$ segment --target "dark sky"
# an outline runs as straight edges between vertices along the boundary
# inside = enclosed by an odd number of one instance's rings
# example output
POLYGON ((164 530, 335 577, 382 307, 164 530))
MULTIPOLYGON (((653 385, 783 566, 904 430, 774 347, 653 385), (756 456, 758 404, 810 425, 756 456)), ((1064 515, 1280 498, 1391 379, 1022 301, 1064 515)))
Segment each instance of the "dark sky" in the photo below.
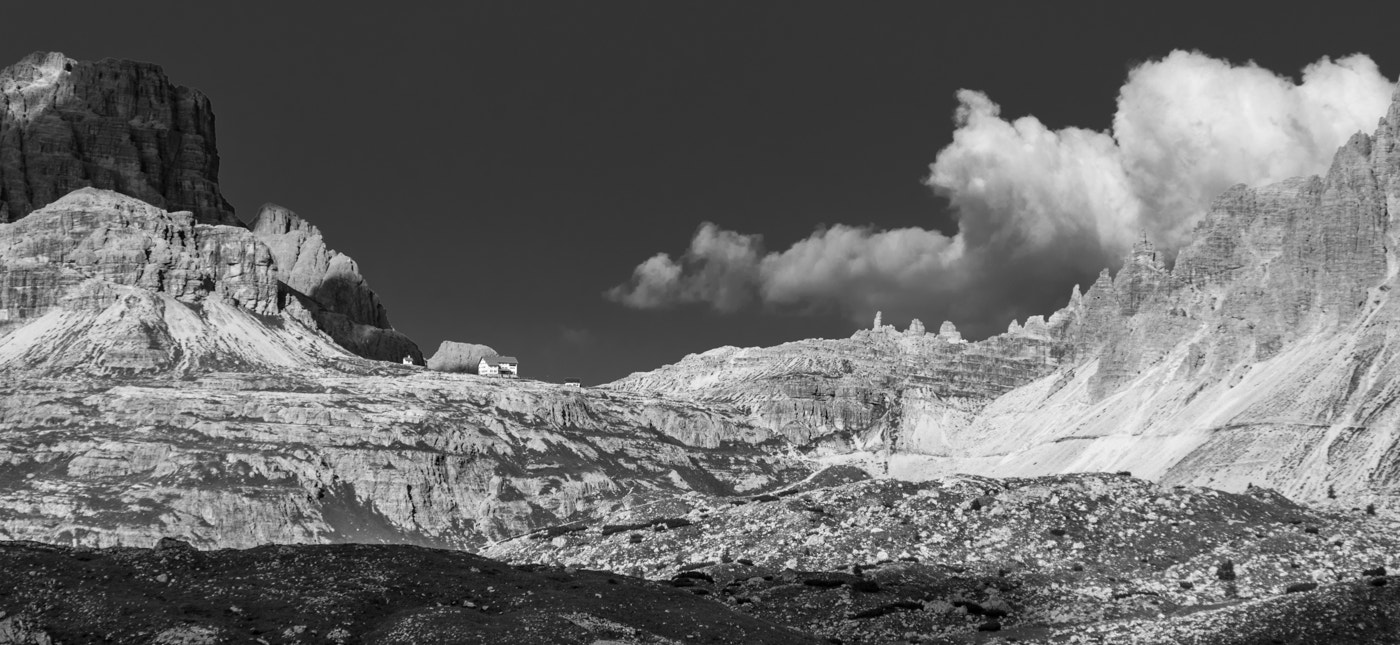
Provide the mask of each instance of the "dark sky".
POLYGON ((952 229, 945 207, 920 181, 938 150, 950 142, 957 88, 983 89, 1011 116, 1033 114, 1051 127, 1108 128, 1118 88, 1132 65, 1183 48, 1292 74, 1322 56, 1367 52, 1391 79, 1400 71, 1400 47, 1393 22, 1332 1, 1285 12, 1273 5, 1155 3, 1152 8, 1044 3, 592 2, 474 2, 443 10, 405 2, 377 3, 376 9, 312 9, 312 3, 29 3, 6 7, 0 17, 0 60, 7 64, 34 50, 56 50, 81 59, 118 57, 160 62, 174 81, 208 93, 216 109, 224 193, 246 220, 266 201, 288 206, 322 228, 331 246, 356 258, 398 327, 431 353, 443 339, 482 343, 520 357, 527 377, 605 381, 722 345, 768 345, 812 336, 847 337, 855 326, 842 315, 749 310, 725 316, 700 307, 640 312, 606 301, 600 293, 630 276, 633 266, 660 251, 681 252, 701 221, 765 236, 770 248, 785 248, 824 223, 952 229))

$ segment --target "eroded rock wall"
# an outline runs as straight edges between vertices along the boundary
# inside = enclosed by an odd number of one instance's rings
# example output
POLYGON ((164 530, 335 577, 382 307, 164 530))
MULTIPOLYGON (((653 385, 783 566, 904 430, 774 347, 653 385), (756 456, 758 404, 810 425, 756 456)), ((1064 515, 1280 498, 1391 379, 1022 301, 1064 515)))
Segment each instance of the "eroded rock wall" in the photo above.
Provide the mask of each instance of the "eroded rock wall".
POLYGON ((218 186, 219 159, 216 148, 214 116, 207 98, 198 91, 172 84, 158 65, 122 60, 78 61, 57 53, 37 52, 0 72, 0 222, 15 221, 77 189, 87 186, 117 191, 170 211, 189 210, 200 223, 240 225, 230 205, 220 194, 218 186))
POLYGON ((358 264, 351 258, 327 246, 320 230, 288 209, 274 204, 265 204, 251 226, 255 236, 271 250, 281 282, 305 308, 317 327, 332 337, 339 344, 357 355, 376 360, 398 362, 407 357, 415 364, 424 365, 423 353, 412 340, 392 328, 387 312, 360 272, 358 264))

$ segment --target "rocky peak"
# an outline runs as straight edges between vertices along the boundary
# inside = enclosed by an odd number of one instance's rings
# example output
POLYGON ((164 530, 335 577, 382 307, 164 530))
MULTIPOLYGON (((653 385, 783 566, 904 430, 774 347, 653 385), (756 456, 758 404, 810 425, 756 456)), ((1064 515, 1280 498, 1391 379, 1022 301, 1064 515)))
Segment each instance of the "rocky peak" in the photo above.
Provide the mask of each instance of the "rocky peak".
POLYGON ((88 186, 117 191, 170 211, 190 210, 201 223, 239 225, 232 208, 218 190, 219 160, 215 145, 214 117, 208 99, 198 91, 172 84, 158 65, 124 60, 78 61, 59 53, 37 52, 0 71, 0 209, 0 222, 14 221, 76 189, 88 186))
POLYGON ((398 361, 408 356, 414 364, 424 364, 422 352, 412 340, 393 330, 385 308, 362 275, 356 261, 328 247, 320 230, 290 210, 275 204, 264 204, 251 227, 254 235, 270 248, 281 284, 308 307, 315 325, 347 349, 363 357, 387 361, 398 361))
POLYGON ((960 343, 964 341, 956 327, 951 321, 945 321, 941 324, 938 336, 945 341, 951 343, 960 343))

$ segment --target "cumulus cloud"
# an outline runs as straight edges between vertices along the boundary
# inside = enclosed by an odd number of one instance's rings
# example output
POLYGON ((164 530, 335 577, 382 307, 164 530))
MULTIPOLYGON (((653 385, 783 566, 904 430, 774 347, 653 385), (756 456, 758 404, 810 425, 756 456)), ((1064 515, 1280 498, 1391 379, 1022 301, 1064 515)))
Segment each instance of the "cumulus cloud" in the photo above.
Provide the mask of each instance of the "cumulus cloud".
POLYGON ((1183 243, 1216 194, 1237 183, 1256 185, 1325 171, 1336 149, 1356 132, 1370 132, 1389 106, 1395 87, 1366 55, 1320 60, 1306 67, 1297 81, 1251 64, 1236 65, 1195 52, 1177 51, 1133 69, 1120 90, 1112 128, 1107 133, 1078 128, 1050 129, 1031 115, 1008 120, 988 95, 972 90, 958 91, 953 141, 938 153, 925 182, 948 201, 959 228, 954 236, 918 228, 884 230, 840 225, 820 229, 783 251, 767 251, 761 238, 703 224, 680 257, 658 254, 637 267, 630 281, 607 291, 608 298, 637 309, 701 303, 727 313, 752 305, 810 310, 836 309, 863 321, 880 308, 888 315, 951 319, 977 336, 995 332, 1013 319, 1044 312, 1066 297, 1072 284, 1089 282, 1103 267, 1116 265, 1142 230, 1170 254, 1183 243))
POLYGON ((663 252, 636 266, 631 283, 613 288, 606 294, 613 300, 634 308, 654 308, 679 304, 706 303, 723 312, 736 311, 753 300, 757 266, 762 254, 761 237, 722 230, 708 221, 696 232, 687 251, 678 261, 663 252))

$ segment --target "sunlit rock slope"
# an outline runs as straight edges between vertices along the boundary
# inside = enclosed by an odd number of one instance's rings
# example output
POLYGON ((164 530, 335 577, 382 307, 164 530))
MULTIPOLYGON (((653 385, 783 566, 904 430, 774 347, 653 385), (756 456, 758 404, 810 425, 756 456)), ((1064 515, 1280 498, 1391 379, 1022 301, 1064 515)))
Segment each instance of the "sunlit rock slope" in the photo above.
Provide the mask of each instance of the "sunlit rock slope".
POLYGON ((1296 499, 1328 504, 1338 497, 1394 507, 1400 495, 1400 306, 1395 296, 1400 205, 1400 103, 1396 103, 1372 135, 1358 134, 1339 150, 1328 174, 1256 188, 1237 186, 1218 198, 1170 269, 1147 243, 1140 244, 1117 275, 1105 274, 1047 319, 1035 317, 997 337, 965 344, 952 333, 922 334, 922 325, 903 333, 886 326, 856 333, 851 339, 802 341, 771 348, 719 348, 652 372, 635 374, 609 386, 618 391, 660 393, 744 406, 757 424, 804 443, 828 459, 858 462, 879 473, 915 479, 956 472, 1003 476, 1122 470, 1163 482, 1241 490, 1250 483, 1271 486, 1296 499))

